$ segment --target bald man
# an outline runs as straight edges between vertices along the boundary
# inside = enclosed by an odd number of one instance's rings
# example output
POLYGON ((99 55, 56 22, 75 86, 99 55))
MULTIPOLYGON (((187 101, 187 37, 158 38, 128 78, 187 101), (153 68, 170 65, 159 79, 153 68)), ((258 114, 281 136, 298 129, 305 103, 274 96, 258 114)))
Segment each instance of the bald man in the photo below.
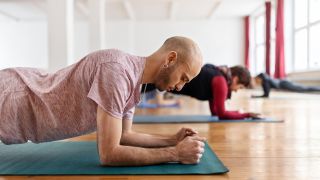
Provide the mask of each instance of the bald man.
POLYGON ((195 130, 188 128, 183 128, 173 135, 160 136, 138 133, 131 130, 134 108, 140 101, 141 84, 152 83, 160 90, 179 90, 199 73, 202 65, 202 55, 196 43, 186 37, 173 37, 166 40, 159 50, 147 57, 134 56, 114 49, 104 50, 91 53, 75 64, 51 74, 32 68, 8 68, 0 71, 0 140, 6 144, 15 144, 24 143, 29 140, 35 143, 54 141, 78 136, 97 131, 97 141, 101 165, 112 166, 146 165, 169 162, 178 162, 186 164, 198 163, 204 150, 204 137, 200 137, 195 130))

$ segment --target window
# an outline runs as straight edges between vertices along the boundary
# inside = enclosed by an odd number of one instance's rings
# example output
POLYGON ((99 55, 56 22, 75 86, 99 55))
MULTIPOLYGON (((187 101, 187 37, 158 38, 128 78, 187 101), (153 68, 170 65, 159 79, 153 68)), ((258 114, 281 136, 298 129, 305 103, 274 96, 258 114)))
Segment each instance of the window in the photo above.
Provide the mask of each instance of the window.
POLYGON ((257 17, 255 26, 256 30, 256 44, 264 44, 265 40, 265 16, 263 15, 261 15, 257 17))
MULTIPOLYGON (((254 54, 253 58, 250 59, 250 64, 254 67, 251 67, 252 74, 258 74, 266 71, 266 31, 265 33, 266 28, 266 24, 265 7, 263 7, 261 12, 260 10, 258 15, 252 15, 253 21, 254 19, 253 23, 254 38, 253 36, 254 45, 253 50, 254 54)), ((272 75, 274 73, 275 59, 275 6, 274 8, 275 1, 272 1, 271 16, 271 30, 270 55, 270 71, 272 75)))
POLYGON ((319 69, 320 67, 320 7, 320 0, 295 0, 294 5, 294 67, 293 65, 295 71, 302 71, 310 69, 319 69))
POLYGON ((261 46, 257 46, 256 49, 256 73, 266 72, 265 71, 265 45, 259 45, 261 46))
POLYGON ((254 37, 255 41, 254 52, 255 52, 254 61, 256 63, 251 63, 255 65, 254 70, 256 73, 254 74, 257 74, 263 72, 264 72, 265 62, 265 17, 262 13, 262 15, 260 15, 255 18, 254 27, 255 36, 254 37))
POLYGON ((295 28, 299 28, 304 26, 307 25, 308 21, 308 0, 295 0, 294 6, 295 8, 295 24, 295 28))
POLYGON ((310 50, 309 48, 310 53, 310 57, 309 65, 310 67, 319 68, 320 66, 320 23, 318 23, 318 24, 311 27, 310 28, 310 46, 309 44, 310 50))
POLYGON ((308 44, 307 37, 307 30, 305 29, 303 29, 299 31, 295 34, 295 47, 294 54, 296 61, 296 62, 294 65, 295 70, 302 70, 307 68, 308 66, 307 58, 308 54, 307 49, 307 42, 308 44))
POLYGON ((310 22, 312 22, 310 23, 315 22, 320 20, 320 0, 310 0, 310 22))

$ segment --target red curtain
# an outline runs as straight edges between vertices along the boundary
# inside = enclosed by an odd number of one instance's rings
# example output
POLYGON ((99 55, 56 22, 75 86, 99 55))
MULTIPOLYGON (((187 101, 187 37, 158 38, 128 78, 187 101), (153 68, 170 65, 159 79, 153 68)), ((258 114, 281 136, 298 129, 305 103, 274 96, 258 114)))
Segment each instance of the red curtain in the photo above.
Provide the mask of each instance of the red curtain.
POLYGON ((250 20, 249 16, 247 16, 244 18, 245 24, 245 68, 246 66, 249 70, 250 64, 249 54, 250 52, 250 20))
POLYGON ((266 40, 265 59, 265 64, 266 70, 265 70, 268 75, 270 75, 270 46, 271 36, 270 32, 271 16, 271 2, 267 2, 265 3, 266 13, 266 40))
POLYGON ((278 0, 277 6, 276 25, 276 36, 275 63, 275 72, 274 77, 277 78, 284 78, 285 76, 285 65, 284 46, 284 0, 278 0))

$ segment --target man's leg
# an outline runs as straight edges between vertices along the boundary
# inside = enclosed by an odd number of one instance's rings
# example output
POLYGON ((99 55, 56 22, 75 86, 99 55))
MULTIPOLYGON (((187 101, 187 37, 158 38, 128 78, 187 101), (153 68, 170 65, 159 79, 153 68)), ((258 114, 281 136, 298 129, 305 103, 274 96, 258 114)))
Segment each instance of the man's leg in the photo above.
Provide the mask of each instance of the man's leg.
POLYGON ((281 82, 280 85, 281 89, 283 89, 296 92, 305 92, 320 91, 320 87, 305 86, 285 80, 286 81, 281 82))

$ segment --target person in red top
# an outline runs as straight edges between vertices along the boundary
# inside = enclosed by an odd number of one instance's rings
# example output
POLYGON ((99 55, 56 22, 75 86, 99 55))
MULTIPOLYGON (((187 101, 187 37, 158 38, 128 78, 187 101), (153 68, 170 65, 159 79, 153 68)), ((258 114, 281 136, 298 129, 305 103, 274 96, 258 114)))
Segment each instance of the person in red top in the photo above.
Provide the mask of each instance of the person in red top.
POLYGON ((221 119, 231 119, 238 120, 248 118, 258 118, 260 114, 256 113, 241 113, 237 111, 227 111, 225 107, 225 101, 231 97, 231 93, 250 86, 251 76, 249 71, 245 67, 239 66, 234 66, 229 68, 225 66, 218 67, 211 64, 207 64, 202 67, 199 75, 197 76, 179 92, 180 91, 172 91, 176 94, 181 94, 188 95, 195 98, 199 100, 208 100, 210 109, 213 116, 217 116, 221 119))
POLYGON ((208 101, 212 116, 217 116, 221 119, 239 120, 247 118, 259 118, 259 113, 241 113, 237 111, 230 111, 226 110, 225 105, 225 101, 231 97, 231 93, 250 86, 251 77, 250 73, 245 67, 239 66, 234 66, 229 68, 225 66, 215 66, 211 64, 205 64, 201 69, 200 73, 191 81, 187 84, 179 91, 174 90, 169 92, 176 94, 180 94, 190 96, 199 100, 208 101))
POLYGON ((234 66, 229 68, 225 66, 215 66, 211 64, 205 64, 202 68, 199 74, 189 83, 185 85, 181 91, 173 91, 173 93, 178 94, 182 94, 190 96, 195 98, 199 100, 208 100, 211 113, 213 116, 217 116, 221 119, 227 119, 238 120, 248 118, 259 118, 259 113, 241 113, 237 111, 230 111, 226 110, 225 105, 225 101, 231 98, 231 93, 250 86, 251 79, 251 75, 249 71, 245 67, 241 66, 234 66))

